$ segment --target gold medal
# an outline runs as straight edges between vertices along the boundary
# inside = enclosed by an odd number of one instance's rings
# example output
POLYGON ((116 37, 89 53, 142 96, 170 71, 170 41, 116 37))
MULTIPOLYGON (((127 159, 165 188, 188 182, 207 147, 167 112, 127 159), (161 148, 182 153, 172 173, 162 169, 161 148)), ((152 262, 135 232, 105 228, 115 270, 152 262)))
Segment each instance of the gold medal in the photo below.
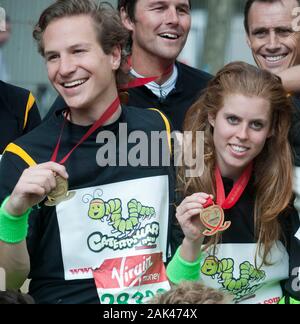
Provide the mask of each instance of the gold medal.
POLYGON ((207 228, 203 233, 203 235, 210 237, 218 233, 218 232, 222 232, 226 230, 231 226, 231 222, 229 221, 228 221, 224 223, 225 218, 223 209, 219 206, 217 205, 213 205, 201 211, 200 216, 201 221, 206 228, 207 228))
POLYGON ((62 177, 61 176, 57 176, 55 177, 56 181, 56 188, 50 192, 47 196, 48 200, 45 203, 45 205, 50 207, 55 206, 64 201, 70 200, 71 199, 75 196, 75 192, 69 192, 68 189, 68 181, 62 177))

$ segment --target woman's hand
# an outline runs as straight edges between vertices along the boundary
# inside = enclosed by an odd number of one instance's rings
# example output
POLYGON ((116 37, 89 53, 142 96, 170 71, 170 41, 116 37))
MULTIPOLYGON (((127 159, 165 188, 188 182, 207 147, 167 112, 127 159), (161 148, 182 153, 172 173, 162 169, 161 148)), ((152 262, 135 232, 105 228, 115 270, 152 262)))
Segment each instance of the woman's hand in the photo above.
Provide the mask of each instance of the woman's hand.
POLYGON ((213 197, 205 193, 197 193, 185 198, 180 205, 176 208, 176 217, 183 231, 186 238, 191 241, 196 241, 204 237, 202 233, 205 229, 200 219, 200 213, 203 209, 203 205, 205 205, 208 199, 213 197))
POLYGON ((203 233, 205 228, 200 219, 200 213, 209 198, 213 198, 212 196, 205 193, 197 193, 185 198, 180 205, 176 208, 176 217, 182 229, 185 236, 181 248, 180 253, 181 257, 187 261, 192 262, 198 259, 200 252, 204 239, 203 233))

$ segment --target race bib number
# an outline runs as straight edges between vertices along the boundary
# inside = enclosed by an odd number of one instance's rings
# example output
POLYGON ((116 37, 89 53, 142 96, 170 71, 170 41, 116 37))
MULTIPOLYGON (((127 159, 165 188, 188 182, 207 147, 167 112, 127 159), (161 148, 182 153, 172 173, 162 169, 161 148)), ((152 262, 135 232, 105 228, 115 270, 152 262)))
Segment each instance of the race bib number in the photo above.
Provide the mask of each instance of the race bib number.
POLYGON ((170 290, 170 286, 167 278, 164 264, 162 260, 162 253, 155 253, 155 254, 131 256, 127 256, 120 258, 112 259, 104 261, 100 268, 94 271, 94 277, 100 302, 103 304, 142 304, 146 303, 157 294, 170 290))

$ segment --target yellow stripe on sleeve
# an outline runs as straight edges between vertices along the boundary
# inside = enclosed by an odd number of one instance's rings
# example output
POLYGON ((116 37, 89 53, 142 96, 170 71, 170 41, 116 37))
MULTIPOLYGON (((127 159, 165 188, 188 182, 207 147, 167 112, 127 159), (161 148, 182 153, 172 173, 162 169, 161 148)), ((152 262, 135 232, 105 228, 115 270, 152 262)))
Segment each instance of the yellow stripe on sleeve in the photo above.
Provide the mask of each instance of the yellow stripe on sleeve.
POLYGON ((155 111, 159 113, 161 116, 165 124, 167 133, 169 149, 171 154, 172 154, 171 136, 171 127, 169 121, 165 115, 159 110, 154 108, 150 108, 149 110, 155 111))
POLYGON ((28 119, 28 115, 35 102, 35 99, 31 92, 30 92, 27 103, 25 112, 24 121, 23 129, 25 129, 25 128, 27 124, 28 119))
POLYGON ((4 152, 10 152, 17 155, 21 158, 30 166, 35 166, 37 163, 31 158, 29 154, 22 149, 22 148, 17 145, 13 143, 10 143, 6 148, 4 152))

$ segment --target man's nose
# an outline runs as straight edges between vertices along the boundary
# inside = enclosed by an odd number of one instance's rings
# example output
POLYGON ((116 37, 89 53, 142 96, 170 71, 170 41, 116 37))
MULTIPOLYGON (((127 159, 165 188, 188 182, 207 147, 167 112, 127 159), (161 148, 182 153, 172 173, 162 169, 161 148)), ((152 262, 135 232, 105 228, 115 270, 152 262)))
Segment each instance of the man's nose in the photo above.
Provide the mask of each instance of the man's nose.
POLYGON ((271 51, 275 51, 279 49, 280 49, 280 40, 277 34, 277 33, 272 31, 269 36, 267 46, 266 44, 266 49, 271 51))
POLYGON ((70 56, 66 55, 67 56, 62 55, 60 59, 59 72, 61 76, 67 76, 75 72, 76 70, 76 65, 74 61, 70 56))
POLYGON ((179 22, 179 18, 178 13, 176 7, 171 7, 166 10, 165 20, 166 24, 172 24, 177 25, 179 22))

